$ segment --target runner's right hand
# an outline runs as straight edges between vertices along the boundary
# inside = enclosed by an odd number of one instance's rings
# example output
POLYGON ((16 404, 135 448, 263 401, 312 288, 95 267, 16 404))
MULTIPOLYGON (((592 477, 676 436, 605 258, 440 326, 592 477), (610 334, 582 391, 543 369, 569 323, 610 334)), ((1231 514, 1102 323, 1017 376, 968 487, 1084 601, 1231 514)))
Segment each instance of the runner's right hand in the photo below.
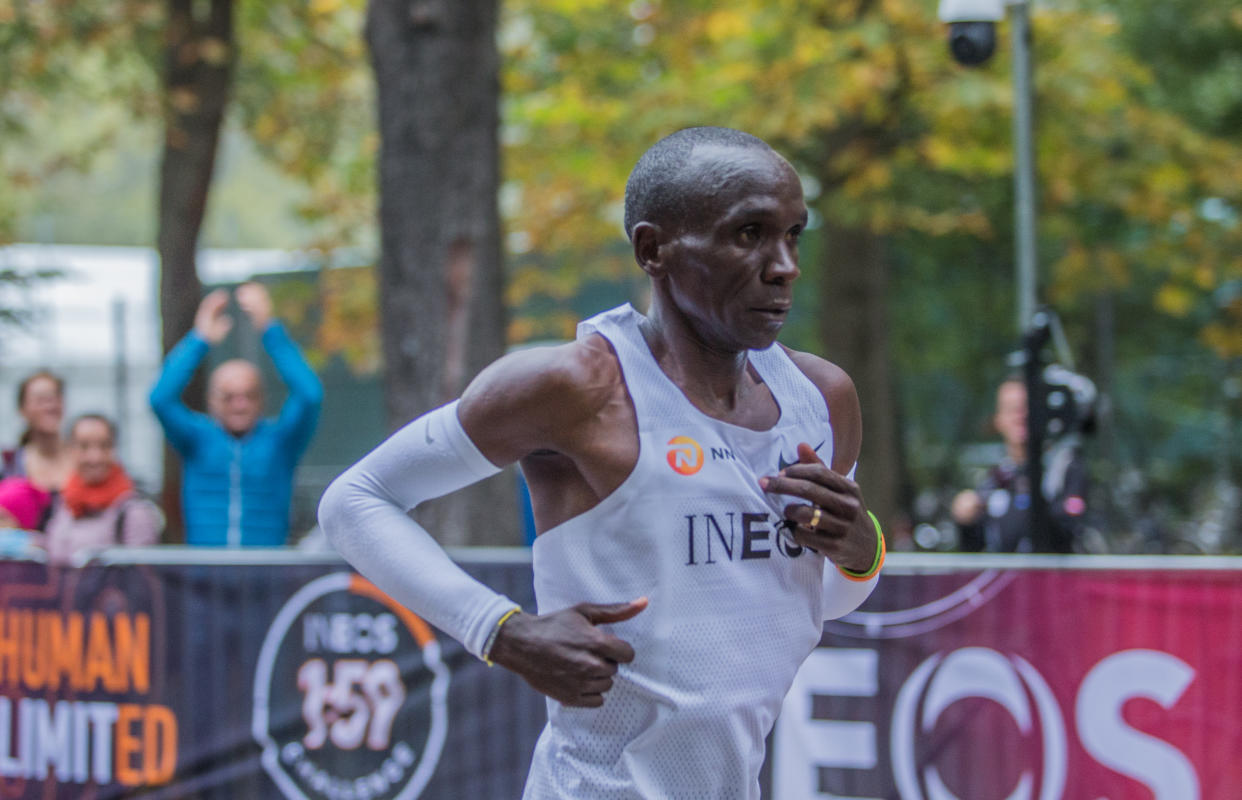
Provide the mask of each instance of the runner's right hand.
POLYGON ((522 676, 533 688, 567 706, 602 707, 604 693, 611 689, 619 664, 632 662, 635 652, 629 643, 596 626, 628 620, 647 608, 647 597, 628 602, 612 604, 583 603, 557 612, 541 615, 517 613, 502 625, 490 654, 491 660, 522 676))

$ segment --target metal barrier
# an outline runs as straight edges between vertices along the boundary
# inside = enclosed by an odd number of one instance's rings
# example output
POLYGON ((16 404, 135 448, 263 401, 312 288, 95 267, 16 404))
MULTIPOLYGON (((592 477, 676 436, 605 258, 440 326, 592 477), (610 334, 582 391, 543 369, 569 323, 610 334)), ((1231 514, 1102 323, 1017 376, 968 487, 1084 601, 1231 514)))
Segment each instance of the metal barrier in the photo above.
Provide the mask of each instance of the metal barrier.
MULTIPOLYGON (((1242 570, 1242 556, 1176 555, 1064 555, 964 553, 891 552, 886 557, 884 574, 923 574, 931 572, 991 569, 1020 570, 1159 570, 1188 571, 1242 570)), ((84 556, 80 565, 163 564, 345 564, 335 552, 322 550, 303 550, 293 547, 259 548, 234 548, 175 546, 115 547, 84 556)), ((523 547, 467 547, 448 549, 449 554, 458 562, 531 564, 530 549, 523 547)))

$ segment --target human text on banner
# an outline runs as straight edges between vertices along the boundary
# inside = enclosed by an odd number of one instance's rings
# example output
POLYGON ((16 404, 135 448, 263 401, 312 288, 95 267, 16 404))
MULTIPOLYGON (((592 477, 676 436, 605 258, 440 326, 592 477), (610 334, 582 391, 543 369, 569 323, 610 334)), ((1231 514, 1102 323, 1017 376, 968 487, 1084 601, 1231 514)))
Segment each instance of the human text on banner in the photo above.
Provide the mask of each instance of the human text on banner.
POLYGON ((0 589, 0 775, 5 797, 44 796, 43 785, 51 779, 64 788, 66 796, 81 796, 87 786, 132 791, 169 784, 178 766, 178 713, 166 700, 162 634, 166 625, 160 580, 150 570, 137 568, 121 573, 49 570, 39 565, 6 565, 0 589))
MULTIPOLYGON (((544 700, 510 672, 490 669, 339 563, 190 563, 50 569, 42 564, 0 561, 0 796, 8 800, 108 800, 122 797, 149 800, 408 800, 420 797, 502 797, 522 784, 544 716, 544 700)), ((530 564, 464 564, 467 571, 516 598, 530 603, 530 564)))

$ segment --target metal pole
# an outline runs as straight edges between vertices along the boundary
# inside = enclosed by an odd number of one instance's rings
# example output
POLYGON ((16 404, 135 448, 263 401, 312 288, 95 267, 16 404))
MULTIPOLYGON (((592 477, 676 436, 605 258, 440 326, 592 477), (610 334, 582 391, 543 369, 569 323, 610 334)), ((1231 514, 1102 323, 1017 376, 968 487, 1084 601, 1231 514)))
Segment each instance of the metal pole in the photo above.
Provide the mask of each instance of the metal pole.
POLYGON ((1030 327, 1023 335, 1024 357, 1024 377, 1028 392, 1027 453, 1026 471, 1028 488, 1030 531, 1034 552, 1045 553, 1058 551, 1051 528, 1047 502, 1043 492, 1043 454, 1047 422, 1046 387, 1044 381, 1042 352, 1050 334, 1049 314, 1045 310, 1033 315, 1030 327))
MULTIPOLYGON (((126 300, 122 297, 118 296, 113 298, 112 309, 112 321, 114 352, 113 398, 114 418, 122 437, 128 436, 128 363, 126 323, 127 319, 126 300)), ((122 454, 126 452, 119 441, 115 443, 122 454)))
POLYGON ((1033 121, 1033 108, 1034 102, 1029 3, 1024 0, 1012 3, 1011 23, 1013 54, 1014 110, 1013 114, 1015 159, 1014 183, 1015 193, 1016 262, 1018 329, 1021 335, 1030 327, 1036 306, 1037 287, 1036 210, 1033 121))

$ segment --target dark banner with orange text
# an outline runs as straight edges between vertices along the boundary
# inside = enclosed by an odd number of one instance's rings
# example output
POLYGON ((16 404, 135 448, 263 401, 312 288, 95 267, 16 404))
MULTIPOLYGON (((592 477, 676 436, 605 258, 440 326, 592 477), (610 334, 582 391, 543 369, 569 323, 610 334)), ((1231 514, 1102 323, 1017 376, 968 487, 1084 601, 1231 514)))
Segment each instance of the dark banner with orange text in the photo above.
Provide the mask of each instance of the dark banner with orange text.
MULTIPOLYGON (((56 571, 37 563, 0 561, 0 799, 15 800, 142 798, 217 800, 412 800, 419 798, 519 799, 536 738, 546 719, 544 700, 513 674, 489 668, 338 562, 251 551, 228 564, 228 554, 180 550, 184 563, 117 564, 56 571)), ((1141 560, 914 558, 893 554, 876 594, 860 612, 826 625, 824 639, 800 671, 771 738, 763 795, 781 800, 991 800, 1129 800, 1234 800, 1242 789, 1242 636, 1242 573, 1231 560, 1186 562, 1143 569, 1141 560)), ((529 555, 523 551, 471 556, 464 551, 463 566, 477 578, 533 609, 529 555)))
MULTIPOLYGON (((63 571, 28 562, 0 562, 0 798, 28 800, 118 798, 349 800, 519 796, 535 741, 546 717, 544 701, 514 675, 485 665, 340 564, 185 564, 93 566, 63 571)), ((528 564, 467 564, 472 575, 533 606, 528 564)))

